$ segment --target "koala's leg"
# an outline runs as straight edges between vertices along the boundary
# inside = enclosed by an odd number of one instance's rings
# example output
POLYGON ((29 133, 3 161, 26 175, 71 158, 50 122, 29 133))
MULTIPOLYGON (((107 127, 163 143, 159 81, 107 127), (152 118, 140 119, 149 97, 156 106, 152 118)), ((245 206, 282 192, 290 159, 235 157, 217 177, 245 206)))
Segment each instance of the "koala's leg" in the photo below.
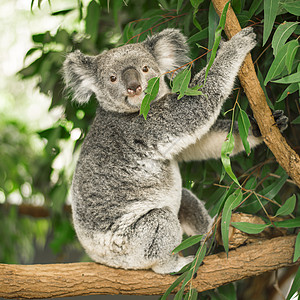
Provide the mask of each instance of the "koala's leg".
MULTIPOLYGON (((216 159, 221 157, 221 149, 224 142, 230 130, 231 126, 231 120, 217 120, 214 125, 210 128, 209 132, 199 139, 196 142, 185 149, 178 155, 177 160, 180 161, 206 160, 207 159, 214 158, 216 159)), ((237 122, 233 123, 233 133, 235 144, 232 154, 232 156, 244 151, 244 147, 241 139, 239 133, 237 122)), ((252 149, 263 142, 263 138, 260 136, 254 136, 256 128, 250 128, 248 135, 248 141, 252 149)))
POLYGON ((206 234, 211 228, 213 223, 213 219, 209 215, 203 203, 190 191, 184 188, 182 190, 182 196, 180 209, 178 214, 181 226, 183 230, 187 235, 191 235, 206 234))
POLYGON ((132 254, 136 262, 141 262, 141 265, 136 268, 143 268, 143 266, 150 266, 155 272, 164 274, 179 271, 187 264, 192 261, 193 257, 182 257, 177 254, 173 255, 172 254, 173 249, 180 244, 182 239, 182 230, 179 223, 178 217, 166 207, 151 210, 145 215, 140 218, 131 227, 131 246, 133 250, 132 254))

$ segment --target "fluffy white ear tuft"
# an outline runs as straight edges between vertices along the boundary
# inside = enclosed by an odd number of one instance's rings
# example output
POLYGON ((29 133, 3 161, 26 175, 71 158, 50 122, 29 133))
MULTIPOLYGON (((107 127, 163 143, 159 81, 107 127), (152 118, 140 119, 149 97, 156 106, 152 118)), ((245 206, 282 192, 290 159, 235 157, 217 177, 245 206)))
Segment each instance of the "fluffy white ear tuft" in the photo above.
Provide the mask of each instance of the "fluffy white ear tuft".
POLYGON ((63 74, 64 78, 67 88, 71 89, 73 93, 73 99, 81 104, 88 102, 95 89, 97 69, 97 65, 95 62, 95 57, 89 56, 82 54, 78 49, 74 52, 69 54, 66 59, 63 65, 63 74))
POLYGON ((189 49, 185 37, 179 30, 175 29, 166 29, 161 32, 152 36, 147 38, 143 43, 146 48, 156 59, 160 68, 163 73, 173 70, 185 64, 191 60, 188 56, 189 49))

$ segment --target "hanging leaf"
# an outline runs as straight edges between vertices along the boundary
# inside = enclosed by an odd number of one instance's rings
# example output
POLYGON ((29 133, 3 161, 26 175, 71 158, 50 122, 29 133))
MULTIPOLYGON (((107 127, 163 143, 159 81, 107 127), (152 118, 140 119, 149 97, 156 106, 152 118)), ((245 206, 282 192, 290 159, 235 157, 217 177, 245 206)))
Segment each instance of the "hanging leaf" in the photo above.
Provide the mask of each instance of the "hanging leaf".
POLYGON ((300 23, 296 22, 285 22, 281 24, 280 24, 276 30, 273 36, 272 43, 273 53, 275 57, 277 54, 284 45, 290 36, 295 30, 297 26, 300 23))
POLYGON ((264 18, 263 37, 263 46, 264 46, 268 39, 270 35, 275 21, 278 8, 279 4, 279 0, 264 0, 264 18))
POLYGON ((274 78, 278 77, 281 74, 285 67, 286 58, 287 54, 287 49, 290 43, 295 41, 291 41, 283 46, 280 50, 273 61, 269 69, 265 79, 264 84, 265 85, 274 78))
POLYGON ((188 87, 191 77, 191 72, 190 68, 187 68, 185 69, 179 73, 177 75, 173 80, 172 93, 175 93, 179 92, 179 93, 178 99, 181 99, 184 95, 188 87))
POLYGON ((251 234, 257 234, 261 232, 267 227, 270 225, 266 224, 256 224, 245 222, 233 222, 230 224, 239 230, 246 233, 251 234))
POLYGON ((227 173, 232 179, 236 184, 240 185, 237 179, 232 170, 230 160, 230 155, 232 152, 234 148, 234 138, 232 132, 229 132, 225 141, 222 146, 221 153, 221 160, 223 164, 224 168, 227 173))
POLYGON ((277 83, 287 84, 294 83, 299 83, 300 81, 300 71, 299 71, 295 73, 285 77, 281 78, 282 79, 272 81, 272 82, 277 83))
POLYGON ((282 4, 283 7, 290 13, 297 16, 300 16, 300 2, 296 0, 297 1, 284 1, 282 4))
POLYGON ((87 34, 89 34, 92 41, 95 42, 97 38, 98 34, 98 25, 100 17, 101 7, 95 0, 94 0, 90 2, 87 9, 87 13, 85 21, 86 31, 87 34))
POLYGON ((174 254, 177 253, 198 243, 202 240, 203 236, 204 235, 194 235, 196 236, 192 236, 186 239, 178 246, 174 249, 172 253, 174 254))
POLYGON ((228 256, 229 244, 229 228, 232 212, 232 210, 236 208, 241 202, 243 197, 241 189, 238 189, 232 194, 228 197, 225 203, 222 215, 221 224, 221 231, 223 243, 224 248, 228 256))
POLYGON ((277 222, 274 222, 274 224, 276 227, 291 228, 295 228, 300 227, 300 217, 296 217, 295 219, 291 219, 277 222))
POLYGON ((211 55, 209 62, 206 69, 205 76, 205 80, 206 80, 209 70, 211 67, 216 56, 217 51, 221 40, 221 34, 223 29, 224 29, 226 18, 227 11, 230 3, 230 1, 228 1, 225 5, 222 12, 220 19, 219 24, 215 32, 215 40, 212 48, 211 55))
POLYGON ((284 91, 280 97, 276 102, 279 102, 285 99, 289 94, 293 94, 295 92, 299 90, 299 86, 298 83, 293 83, 289 85, 284 91))
POLYGON ((276 215, 274 216, 280 216, 278 215, 285 216, 290 214, 294 211, 296 203, 296 195, 294 195, 287 199, 286 201, 277 211, 276 215))
POLYGON ((295 294, 299 292, 300 286, 300 267, 299 267, 294 278, 293 282, 288 295, 286 299, 286 300, 290 300, 295 294))
POLYGON ((238 125, 240 136, 246 152, 248 156, 250 153, 251 152, 249 143, 247 139, 250 126, 251 126, 248 116, 246 112, 240 108, 240 113, 238 119, 238 125))
POLYGON ((290 123, 292 124, 300 124, 300 116, 299 116, 290 123))
POLYGON ((159 89, 159 77, 154 77, 148 81, 148 85, 145 91, 146 94, 142 101, 142 102, 140 110, 140 115, 142 114, 146 120, 148 112, 149 112, 150 108, 150 104, 156 97, 158 93, 159 89))
POLYGON ((298 40, 294 40, 290 42, 287 49, 287 53, 285 63, 286 66, 289 74, 292 72, 292 69, 295 58, 296 55, 299 47, 299 43, 298 40))
POLYGON ((295 249, 293 258, 293 262, 295 262, 299 259, 300 255, 300 232, 299 232, 296 239, 295 245, 295 249))
POLYGON ((170 286, 165 293, 161 298, 160 300, 167 300, 167 298, 171 293, 183 280, 186 277, 187 273, 186 271, 185 273, 181 274, 170 286))
POLYGON ((285 173, 284 172, 281 176, 280 174, 281 178, 280 179, 275 181, 271 184, 269 185, 260 192, 260 194, 268 198, 273 199, 279 192, 285 183, 288 177, 289 176, 285 173))

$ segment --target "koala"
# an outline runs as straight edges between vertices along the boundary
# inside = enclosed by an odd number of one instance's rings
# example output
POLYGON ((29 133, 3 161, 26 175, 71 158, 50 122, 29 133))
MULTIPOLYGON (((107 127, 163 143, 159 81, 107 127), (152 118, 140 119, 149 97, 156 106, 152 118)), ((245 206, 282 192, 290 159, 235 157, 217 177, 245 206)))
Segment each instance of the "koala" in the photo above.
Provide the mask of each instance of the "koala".
MULTIPOLYGON (((177 29, 166 29, 149 37, 143 42, 125 45, 102 53, 96 56, 85 55, 78 51, 68 54, 63 66, 64 77, 66 85, 73 93, 74 100, 81 104, 87 103, 94 93, 99 103, 94 121, 83 143, 72 182, 72 202, 73 222, 79 240, 89 256, 96 262, 117 268, 134 269, 149 269, 162 274, 179 271, 188 263, 192 261, 192 256, 184 257, 172 254, 172 250, 181 243, 183 232, 189 235, 205 234, 210 230, 213 221, 200 200, 190 191, 183 188, 178 163, 182 161, 201 160, 220 157, 221 147, 230 129, 231 120, 217 120, 222 105, 231 92, 239 69, 247 53, 256 45, 255 36, 251 28, 246 28, 222 45, 209 72, 204 86, 205 68, 196 74, 191 81, 190 86, 200 85, 203 95, 185 96, 177 101, 177 95, 171 93, 166 82, 161 80, 158 95, 152 103, 146 121, 139 113, 148 80, 157 76, 164 77, 165 73, 175 69, 190 61, 186 39, 177 29)), ((235 142, 234 154, 243 151, 243 147, 236 124, 234 128, 235 142)), ((261 143, 262 138, 256 129, 256 134, 249 133, 249 143, 253 147, 261 143)), ((281 114, 278 118, 284 123, 281 114)))

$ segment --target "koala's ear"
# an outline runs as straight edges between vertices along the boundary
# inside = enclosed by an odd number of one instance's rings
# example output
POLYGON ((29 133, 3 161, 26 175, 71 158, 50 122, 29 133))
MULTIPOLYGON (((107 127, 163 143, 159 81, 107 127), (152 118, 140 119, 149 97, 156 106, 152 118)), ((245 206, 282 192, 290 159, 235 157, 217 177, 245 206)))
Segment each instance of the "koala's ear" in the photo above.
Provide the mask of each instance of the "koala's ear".
POLYGON ((166 29, 161 32, 152 36, 148 37, 143 43, 147 50, 154 56, 157 61, 160 68, 163 73, 170 71, 179 67, 185 64, 190 61, 188 56, 189 50, 185 37, 179 30, 175 29, 166 29))
POLYGON ((77 101, 82 104, 88 102, 92 94, 95 90, 97 69, 97 65, 95 61, 95 57, 89 56, 82 54, 78 49, 75 52, 68 54, 65 61, 63 65, 63 74, 64 78, 67 88, 71 89, 73 93, 73 99, 77 101))

